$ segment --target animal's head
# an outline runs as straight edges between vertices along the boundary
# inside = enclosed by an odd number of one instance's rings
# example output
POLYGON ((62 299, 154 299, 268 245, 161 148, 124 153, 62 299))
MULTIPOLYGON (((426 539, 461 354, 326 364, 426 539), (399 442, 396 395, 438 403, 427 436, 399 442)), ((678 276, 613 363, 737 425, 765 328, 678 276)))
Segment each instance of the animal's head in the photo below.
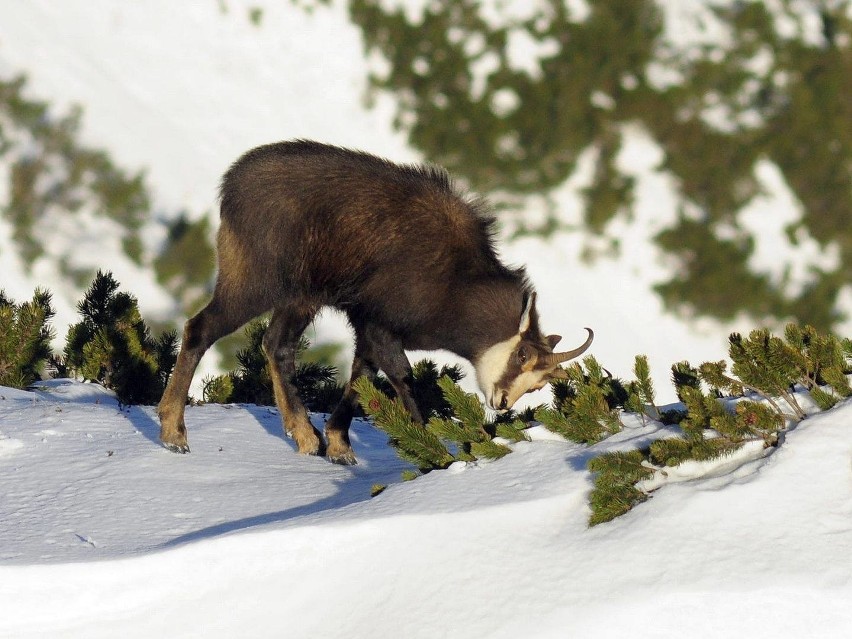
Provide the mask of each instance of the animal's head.
POLYGON ((593 331, 587 327, 589 335, 585 342, 577 348, 567 352, 557 353, 552 350, 562 338, 558 335, 542 335, 538 325, 538 316, 535 306, 535 292, 527 295, 525 307, 521 315, 517 334, 486 349, 474 363, 478 382, 489 407, 498 411, 508 410, 523 394, 542 388, 553 379, 564 379, 566 374, 559 364, 577 357, 587 350, 593 339, 593 331))

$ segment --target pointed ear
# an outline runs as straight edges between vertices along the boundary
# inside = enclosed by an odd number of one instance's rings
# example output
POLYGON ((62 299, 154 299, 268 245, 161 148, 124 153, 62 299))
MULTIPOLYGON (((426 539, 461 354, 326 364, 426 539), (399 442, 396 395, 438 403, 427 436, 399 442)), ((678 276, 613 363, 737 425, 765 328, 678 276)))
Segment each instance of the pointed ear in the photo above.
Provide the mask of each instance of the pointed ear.
POLYGON ((552 351, 561 339, 561 336, 553 334, 555 335, 547 335, 546 339, 552 351))
POLYGON ((536 293, 532 292, 528 294, 525 307, 520 318, 519 330, 519 334, 523 334, 528 331, 534 320, 537 320, 535 307, 536 293))
POLYGON ((550 379, 562 380, 570 378, 569 377, 567 372, 563 367, 557 366, 550 374, 550 379))

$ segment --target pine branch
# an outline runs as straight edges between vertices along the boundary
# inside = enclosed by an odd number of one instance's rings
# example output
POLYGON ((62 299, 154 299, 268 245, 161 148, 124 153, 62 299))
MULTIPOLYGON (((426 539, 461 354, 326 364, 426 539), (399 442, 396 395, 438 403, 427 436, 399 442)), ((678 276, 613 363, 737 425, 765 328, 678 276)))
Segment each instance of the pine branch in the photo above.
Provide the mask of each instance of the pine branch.
POLYGON ((590 460, 588 464, 589 471, 597 474, 594 487, 589 497, 589 501, 592 513, 588 522, 591 527, 611 520, 625 513, 638 503, 647 499, 647 495, 635 487, 636 483, 653 475, 654 470, 644 465, 644 455, 638 450, 624 452, 620 451, 605 454, 590 460))
MULTIPOLYGON (((652 411, 652 418, 659 420, 660 414, 655 402, 655 389, 650 374, 650 369, 647 356, 643 355, 636 355, 634 363, 634 374, 636 377, 636 388, 638 392, 638 396, 644 404, 648 405, 652 411)), ((645 411, 642 410, 643 416, 645 411)))
POLYGON ((495 435, 514 442, 523 441, 530 441, 529 435, 526 432, 527 424, 519 419, 517 419, 510 423, 499 422, 495 426, 495 435))
MULTIPOLYGON (((721 391, 727 391, 737 398, 743 395, 746 389, 764 399, 776 410, 778 414, 796 421, 804 418, 804 412, 800 417, 798 412, 794 415, 784 412, 773 397, 762 389, 730 376, 726 374, 727 364, 723 361, 703 363, 699 368, 699 376, 710 386, 721 391)), ((795 411, 799 404, 787 402, 795 411)))
POLYGON ((400 456, 414 465, 424 472, 449 466, 455 459, 447 450, 435 433, 414 422, 398 398, 390 399, 383 393, 366 377, 361 377, 352 384, 359 397, 359 401, 365 412, 373 418, 376 425, 390 436, 392 444, 396 447, 400 456))
POLYGON ((484 430, 485 414, 482 404, 476 395, 464 392, 449 376, 443 376, 437 382, 443 393, 446 400, 452 408, 454 415, 472 432, 481 432, 481 438, 475 441, 479 441, 487 436, 484 430))
POLYGON ((510 448, 502 444, 486 439, 487 440, 476 442, 472 442, 470 446, 471 454, 477 459, 498 459, 512 452, 510 448))

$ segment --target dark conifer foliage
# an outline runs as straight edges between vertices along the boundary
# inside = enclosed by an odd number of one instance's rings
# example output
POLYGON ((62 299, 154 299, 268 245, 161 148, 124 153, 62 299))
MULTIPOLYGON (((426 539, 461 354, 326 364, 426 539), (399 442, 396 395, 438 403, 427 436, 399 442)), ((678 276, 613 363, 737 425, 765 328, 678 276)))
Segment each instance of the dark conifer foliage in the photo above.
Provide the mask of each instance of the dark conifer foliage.
MULTIPOLYGON (((247 345, 237 353, 238 367, 229 373, 204 380, 203 400, 208 402, 219 403, 247 403, 270 406, 276 405, 267 362, 262 346, 262 341, 269 324, 268 319, 257 319, 247 325, 244 331, 247 345)), ((331 412, 342 397, 342 388, 336 381, 337 371, 335 366, 304 360, 304 355, 309 347, 309 342, 303 336, 298 347, 296 373, 291 380, 307 409, 317 412, 331 412)))
POLYGON ((23 388, 40 379, 42 369, 51 356, 50 343, 54 335, 49 323, 55 312, 51 303, 51 293, 37 288, 31 301, 17 304, 6 296, 4 291, 0 290, 0 385, 23 388))
POLYGON ((160 398, 176 359, 177 335, 172 330, 156 338, 152 337, 149 328, 141 316, 136 298, 130 294, 119 291, 119 284, 110 273, 99 272, 77 307, 82 320, 70 327, 67 335, 63 365, 70 374, 78 375, 87 380, 98 382, 115 391, 120 401, 125 404, 155 404, 160 398))

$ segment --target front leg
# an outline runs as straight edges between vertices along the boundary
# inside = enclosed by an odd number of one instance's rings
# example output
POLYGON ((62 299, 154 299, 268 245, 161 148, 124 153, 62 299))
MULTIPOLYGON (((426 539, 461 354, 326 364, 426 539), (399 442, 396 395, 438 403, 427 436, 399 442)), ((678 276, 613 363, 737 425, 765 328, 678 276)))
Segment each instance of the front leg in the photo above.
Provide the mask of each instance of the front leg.
POLYGON ((357 463, 349 438, 349 430, 358 402, 358 395, 351 385, 359 378, 365 375, 373 381, 376 375, 376 370, 359 352, 359 348, 356 337, 356 353, 353 360, 351 378, 346 385, 341 400, 328 420, 325 427, 327 446, 326 455, 330 462, 346 465, 353 465, 357 463))
POLYGON ((365 375, 374 381, 378 367, 383 370, 404 406, 411 414, 414 420, 422 424, 423 419, 411 392, 412 372, 401 343, 388 332, 374 325, 362 329, 356 328, 356 353, 353 362, 351 377, 345 388, 343 397, 326 424, 325 431, 327 442, 327 457, 333 462, 348 465, 357 463, 351 445, 348 432, 358 401, 358 395, 352 387, 353 382, 365 375))
POLYGON ((365 332, 365 340, 373 361, 386 375, 398 397, 415 422, 424 424, 424 420, 414 399, 412 390, 413 380, 412 368, 404 351, 401 340, 383 328, 372 325, 365 332))

